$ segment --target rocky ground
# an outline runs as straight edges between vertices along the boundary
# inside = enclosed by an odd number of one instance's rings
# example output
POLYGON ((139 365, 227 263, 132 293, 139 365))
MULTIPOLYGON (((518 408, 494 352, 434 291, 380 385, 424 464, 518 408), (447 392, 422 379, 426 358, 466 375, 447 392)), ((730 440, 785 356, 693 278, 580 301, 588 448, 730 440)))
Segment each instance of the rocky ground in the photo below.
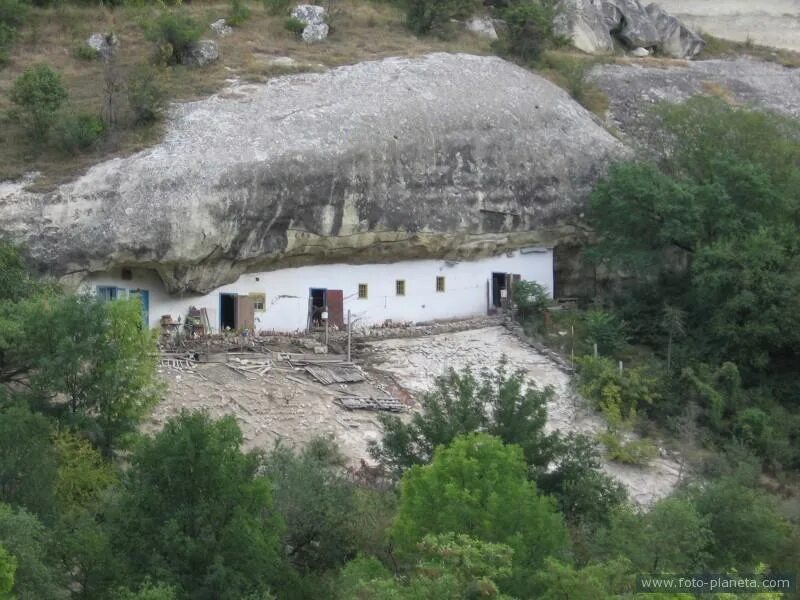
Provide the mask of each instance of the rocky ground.
MULTIPOLYGON (((316 435, 332 435, 352 465, 367 457, 367 442, 382 435, 374 412, 348 411, 335 404, 334 399, 346 394, 380 397, 391 395, 411 407, 415 406, 414 400, 430 388, 435 378, 450 368, 494 366, 505 356, 511 369, 521 368, 536 385, 553 387, 556 393, 549 410, 549 430, 593 432, 602 427, 602 421, 586 407, 570 386, 569 376, 550 359, 518 339, 496 321, 479 320, 473 324, 474 329, 462 330, 456 322, 421 328, 415 337, 373 338, 359 343, 359 361, 363 366, 368 381, 352 384, 322 385, 303 373, 277 363, 263 376, 252 373, 245 375, 231 368, 249 357, 240 355, 230 363, 201 363, 189 368, 161 367, 161 375, 167 386, 165 397, 152 413, 148 428, 155 429, 183 409, 208 411, 215 418, 233 414, 242 429, 246 448, 271 448, 277 440, 298 446, 316 435)), ((604 468, 625 484, 634 502, 645 505, 669 493, 677 483, 679 468, 676 462, 659 457, 647 469, 607 463, 604 468)))

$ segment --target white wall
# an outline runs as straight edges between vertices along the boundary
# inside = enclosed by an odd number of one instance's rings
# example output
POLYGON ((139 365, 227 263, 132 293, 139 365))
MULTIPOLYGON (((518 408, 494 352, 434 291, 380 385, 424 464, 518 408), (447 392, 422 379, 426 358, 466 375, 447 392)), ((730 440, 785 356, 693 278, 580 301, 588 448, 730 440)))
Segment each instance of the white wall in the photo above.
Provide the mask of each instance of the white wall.
POLYGON ((352 265, 348 264, 317 265, 242 275, 237 281, 204 295, 169 296, 156 273, 146 269, 132 269, 133 280, 121 280, 120 271, 91 275, 83 282, 84 289, 92 290, 99 286, 114 286, 127 289, 145 288, 150 294, 149 320, 151 327, 158 327, 161 315, 184 316, 190 306, 206 308, 212 327, 219 329, 219 293, 265 293, 267 310, 255 313, 257 330, 287 332, 306 329, 309 288, 342 289, 344 297, 344 314, 350 308, 354 318, 361 318, 360 324, 381 324, 387 319, 416 322, 481 315, 487 312, 487 285, 493 272, 521 274, 523 280, 537 281, 553 292, 553 255, 551 249, 537 249, 537 252, 511 252, 498 256, 470 261, 417 260, 383 264, 352 265), (395 296, 395 282, 398 278, 406 281, 406 296, 395 296), (359 283, 368 283, 368 299, 359 299, 357 295, 359 283), (436 292, 436 276, 445 276, 445 292, 436 292))

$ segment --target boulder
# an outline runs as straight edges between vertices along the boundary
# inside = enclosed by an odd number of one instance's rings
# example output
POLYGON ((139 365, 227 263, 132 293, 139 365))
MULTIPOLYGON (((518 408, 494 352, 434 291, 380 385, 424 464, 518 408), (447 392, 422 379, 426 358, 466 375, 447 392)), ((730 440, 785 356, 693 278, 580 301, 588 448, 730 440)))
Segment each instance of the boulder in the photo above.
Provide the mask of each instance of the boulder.
POLYGON ((315 43, 326 39, 329 32, 329 27, 325 22, 326 11, 324 7, 315 5, 298 5, 291 11, 291 16, 305 24, 305 27, 302 33, 302 39, 309 43, 315 43))
POLYGON ((647 13, 659 34, 660 40, 659 48, 662 53, 675 58, 693 57, 702 51, 705 46, 705 41, 698 35, 687 27, 678 19, 670 15, 654 2, 646 7, 647 13))
POLYGON ((28 190, 23 182, 0 184, 0 230, 23 245, 40 269, 73 284, 86 274, 123 266, 154 269, 172 293, 207 292, 248 272, 327 262, 374 263, 424 258, 471 259, 529 246, 550 245, 576 232, 571 224, 609 163, 627 156, 627 149, 566 92, 539 75, 497 57, 438 53, 415 58, 393 58, 355 64, 317 73, 276 77, 262 84, 237 82, 206 99, 172 105, 162 141, 143 151, 97 164, 74 180, 48 191, 28 190))
POLYGON ((670 56, 682 58, 695 56, 704 46, 703 40, 679 21, 652 3, 646 7, 638 0, 559 0, 556 6, 556 14, 554 18, 554 33, 570 39, 575 47, 590 54, 604 54, 614 50, 614 38, 629 49, 643 48, 659 50, 670 56))
POLYGON ((327 38, 329 31, 329 26, 324 23, 319 24, 307 24, 302 33, 302 39, 308 43, 315 43, 320 42, 327 38))
POLYGON ((476 17, 469 19, 465 22, 464 26, 466 30, 480 37, 492 40, 498 39, 498 35, 492 19, 487 17, 476 17))
POLYGON ((106 61, 108 61, 112 56, 119 43, 117 36, 113 33, 93 33, 86 41, 87 45, 96 52, 99 57, 106 61))
POLYGON ((646 48, 638 47, 639 48, 635 48, 629 53, 633 56, 638 58, 642 58, 646 57, 650 55, 650 50, 649 52, 646 48))
POLYGON ((606 5, 616 10, 620 16, 616 26, 612 28, 614 35, 630 48, 654 48, 659 46, 661 42, 660 34, 643 5, 637 0, 605 0, 606 5))
POLYGON ((227 24, 226 19, 219 19, 211 23, 210 27, 217 35, 221 37, 225 37, 231 34, 233 30, 231 26, 227 24))
POLYGON ((611 28, 607 25, 604 13, 602 0, 559 0, 553 22, 553 30, 556 35, 570 40, 576 48, 590 54, 600 54, 611 53, 614 48, 614 43, 610 33, 611 28))
POLYGON ((219 57, 219 49, 217 43, 212 40, 199 40, 188 45, 185 51, 181 53, 180 59, 180 63, 187 66, 192 66, 199 67, 207 65, 216 61, 219 57))

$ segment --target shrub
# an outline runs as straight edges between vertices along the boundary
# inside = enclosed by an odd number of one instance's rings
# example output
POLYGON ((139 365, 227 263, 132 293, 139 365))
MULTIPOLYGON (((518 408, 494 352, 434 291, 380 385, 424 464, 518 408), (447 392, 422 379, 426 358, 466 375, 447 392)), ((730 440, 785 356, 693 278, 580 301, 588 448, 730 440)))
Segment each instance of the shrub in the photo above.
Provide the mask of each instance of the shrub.
POLYGON ((501 50, 505 53, 516 57, 528 63, 533 63, 539 60, 544 50, 556 41, 552 29, 553 12, 551 8, 536 1, 530 2, 517 2, 502 12, 503 18, 506 22, 507 26, 505 34, 499 43, 501 50))
POLYGON ((249 17, 251 12, 249 7, 245 4, 243 0, 232 0, 229 13, 225 20, 227 24, 233 27, 237 27, 243 24, 249 17))
POLYGON ((606 431, 598 434, 598 441, 605 446, 608 459, 625 464, 638 465, 645 465, 656 456, 657 452, 656 448, 650 441, 643 439, 626 440, 618 431, 606 431))
POLYGON ((298 19, 293 17, 289 17, 284 21, 284 25, 287 30, 299 38, 301 36, 304 30, 306 25, 298 19))
POLYGON ((11 116, 25 127, 36 144, 41 143, 46 138, 54 120, 56 112, 67 98, 67 94, 61 82, 60 75, 46 65, 38 65, 28 69, 15 81, 10 94, 10 99, 17 107, 12 111, 11 116))
POLYGON ((291 3, 291 0, 263 0, 264 6, 267 13, 274 16, 278 16, 286 13, 291 3))
POLYGON ((409 0, 407 8, 406 22, 408 27, 416 33, 421 34, 435 33, 441 36, 448 34, 451 27, 451 19, 467 18, 476 11, 480 4, 477 0, 409 0))
POLYGON ((513 285, 512 299, 518 311, 518 315, 520 319, 524 320, 530 317, 537 317, 542 315, 550 303, 550 296, 545 287, 535 281, 519 281, 513 285))
POLYGON ((57 142, 62 151, 69 154, 75 154, 88 149, 97 142, 104 130, 104 124, 98 116, 92 114, 67 112, 59 115, 54 126, 57 142))
POLYGON ((78 42, 74 47, 72 53, 76 59, 89 61, 97 59, 99 57, 99 53, 93 48, 82 42, 78 42))
POLYGON ((141 65, 133 69, 128 79, 127 94, 129 105, 133 115, 134 125, 144 125, 152 123, 159 119, 165 107, 167 95, 161 84, 160 77, 161 73, 158 69, 149 65, 141 65))
POLYGON ((578 102, 588 110, 601 116, 608 108, 608 98, 602 90, 590 81, 588 75, 593 66, 599 62, 596 58, 592 58, 549 52, 544 55, 541 60, 543 66, 549 70, 548 76, 556 83, 565 90, 578 102))
POLYGON ((180 11, 166 11, 146 28, 145 37, 158 46, 159 59, 171 64, 179 62, 180 57, 190 44, 199 40, 205 28, 188 14, 180 11))
POLYGON ((598 309, 594 309, 587 312, 584 317, 584 324, 586 335, 586 341, 590 346, 597 345, 598 352, 601 354, 613 354, 621 349, 627 343, 626 329, 626 325, 624 321, 620 321, 613 313, 606 312, 598 309))

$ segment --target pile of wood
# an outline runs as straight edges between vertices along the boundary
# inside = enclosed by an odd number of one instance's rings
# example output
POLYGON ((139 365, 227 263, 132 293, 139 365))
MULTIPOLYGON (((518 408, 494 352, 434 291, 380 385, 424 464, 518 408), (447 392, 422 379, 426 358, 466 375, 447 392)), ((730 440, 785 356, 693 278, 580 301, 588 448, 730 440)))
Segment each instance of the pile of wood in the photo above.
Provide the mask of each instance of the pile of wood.
POLYGON ((320 383, 324 385, 361 382, 366 379, 363 371, 352 362, 347 361, 339 355, 298 354, 282 353, 281 355, 292 368, 303 370, 320 383))
POLYGON ((272 369, 272 361, 267 358, 253 359, 247 358, 247 359, 234 356, 229 361, 222 363, 232 370, 244 376, 249 379, 253 379, 250 375, 261 377, 267 374, 272 369))

